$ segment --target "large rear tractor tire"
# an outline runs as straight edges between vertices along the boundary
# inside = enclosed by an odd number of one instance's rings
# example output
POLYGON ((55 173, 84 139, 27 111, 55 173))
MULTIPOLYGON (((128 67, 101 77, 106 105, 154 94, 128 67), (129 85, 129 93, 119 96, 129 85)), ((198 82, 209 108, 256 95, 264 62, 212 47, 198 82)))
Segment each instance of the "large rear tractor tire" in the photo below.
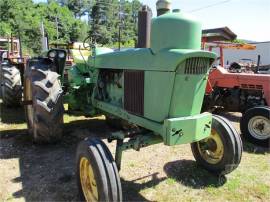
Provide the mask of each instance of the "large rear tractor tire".
POLYGON ((30 61, 28 66, 25 72, 24 89, 24 101, 26 101, 25 110, 29 133, 32 135, 34 142, 39 143, 53 143, 58 141, 61 139, 63 127, 63 115, 64 111, 63 104, 63 91, 60 82, 58 78, 59 76, 56 72, 52 71, 53 67, 52 62, 48 59, 41 59, 34 61, 30 61))
POLYGON ((197 163, 205 169, 218 175, 224 175, 229 173, 236 169, 240 163, 243 149, 242 142, 239 135, 228 120, 219 116, 213 115, 213 118, 211 134, 209 137, 202 140, 198 142, 192 143, 191 146, 192 152, 197 163))
POLYGON ((107 201, 105 202, 114 201, 122 201, 122 191, 120 179, 116 165, 110 152, 106 145, 99 139, 95 138, 91 139, 87 139, 83 141, 77 146, 76 161, 77 172, 76 173, 79 190, 80 199, 83 201, 107 201))
POLYGON ((4 105, 10 107, 15 107, 20 106, 22 97, 22 87, 20 71, 14 66, 7 64, 1 64, 0 66, 1 90, 1 94, 2 100, 4 105))
POLYGON ((269 147, 270 143, 270 108, 268 107, 255 107, 248 110, 244 113, 240 123, 241 132, 246 139, 251 142, 262 146, 269 147))

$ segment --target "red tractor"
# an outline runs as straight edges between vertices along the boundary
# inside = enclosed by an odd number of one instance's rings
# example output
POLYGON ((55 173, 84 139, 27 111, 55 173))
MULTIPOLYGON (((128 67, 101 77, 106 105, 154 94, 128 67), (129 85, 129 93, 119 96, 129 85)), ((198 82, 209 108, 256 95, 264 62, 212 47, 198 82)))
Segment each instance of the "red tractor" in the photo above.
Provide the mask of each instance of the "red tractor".
POLYGON ((241 131, 245 138, 251 142, 264 146, 268 146, 270 139, 270 75, 255 74, 249 70, 243 69, 239 66, 233 63, 227 68, 224 67, 223 56, 223 48, 245 49, 248 50, 256 48, 246 44, 237 44, 217 42, 217 43, 204 44, 209 48, 210 52, 213 47, 220 49, 220 64, 210 70, 209 77, 204 104, 204 110, 209 110, 216 111, 221 110, 233 112, 241 112, 242 116, 240 124, 241 131))
POLYGON ((20 43, 19 39, 11 37, 10 38, 0 37, 0 82, 1 86, 0 91, 1 97, 4 105, 12 107, 20 105, 22 96, 22 80, 26 63, 27 57, 23 57, 22 54, 20 43))

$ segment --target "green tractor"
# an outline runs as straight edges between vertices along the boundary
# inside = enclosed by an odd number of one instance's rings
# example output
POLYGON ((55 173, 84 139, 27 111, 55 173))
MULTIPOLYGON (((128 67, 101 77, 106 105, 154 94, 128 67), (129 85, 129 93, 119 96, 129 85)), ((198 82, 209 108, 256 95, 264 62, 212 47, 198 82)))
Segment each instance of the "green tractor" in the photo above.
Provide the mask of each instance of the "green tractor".
POLYGON ((100 138, 89 138, 79 143, 76 156, 78 185, 80 194, 83 200, 92 201, 122 201, 121 183, 118 172, 121 165, 122 152, 129 149, 139 150, 144 147, 155 144, 162 143, 168 146, 190 143, 192 151, 197 163, 212 173, 224 175, 233 171, 240 163, 242 151, 242 143, 239 136, 231 124, 224 118, 201 111, 209 69, 216 57, 213 53, 200 50, 201 44, 201 24, 195 20, 188 17, 178 10, 173 11, 152 19, 151 38, 151 47, 131 49, 123 51, 116 51, 106 48, 93 47, 91 55, 87 59, 78 51, 77 57, 73 66, 67 70, 67 79, 64 78, 65 61, 67 53, 60 49, 50 49, 45 57, 30 60, 26 69, 24 86, 25 106, 29 132, 37 143, 54 142, 60 140, 63 129, 63 100, 69 104, 69 111, 79 112, 87 116, 105 115, 108 121, 119 129, 108 134, 108 141, 117 141, 115 159, 100 138))

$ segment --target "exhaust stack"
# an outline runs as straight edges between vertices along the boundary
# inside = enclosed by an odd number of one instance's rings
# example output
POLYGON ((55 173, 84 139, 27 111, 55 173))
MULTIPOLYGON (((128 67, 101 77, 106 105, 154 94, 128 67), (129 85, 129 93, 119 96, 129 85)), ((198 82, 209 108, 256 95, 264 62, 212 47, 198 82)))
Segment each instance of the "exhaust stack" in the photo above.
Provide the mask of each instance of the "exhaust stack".
POLYGON ((140 11, 138 13, 138 37, 137 48, 150 48, 150 38, 151 24, 152 12, 150 8, 148 6, 144 5, 140 11))

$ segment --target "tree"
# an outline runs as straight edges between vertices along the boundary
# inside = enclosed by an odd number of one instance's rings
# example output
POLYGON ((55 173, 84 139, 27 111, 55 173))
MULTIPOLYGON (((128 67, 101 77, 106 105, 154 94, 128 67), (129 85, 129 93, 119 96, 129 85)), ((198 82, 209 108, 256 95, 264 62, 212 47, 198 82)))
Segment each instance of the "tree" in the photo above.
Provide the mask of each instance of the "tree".
POLYGON ((20 36, 24 46, 31 47, 36 53, 40 48, 40 43, 39 43, 40 34, 38 22, 38 17, 35 15, 35 11, 33 6, 33 2, 30 0, 0 0, 0 10, 2 11, 0 15, 0 20, 1 24, 5 26, 5 31, 2 30, 2 32, 6 32, 6 34, 18 37, 20 36))
POLYGON ((87 13, 88 13, 92 3, 95 1, 91 0, 58 0, 57 2, 62 6, 66 6, 70 9, 69 10, 73 12, 75 17, 78 19, 79 19, 84 15, 87 13))
POLYGON ((134 0, 131 2, 126 1, 123 5, 123 27, 121 31, 121 42, 124 46, 126 44, 124 43, 130 44, 130 42, 135 46, 137 39, 137 31, 138 33, 137 24, 138 12, 142 5, 141 4, 138 0, 134 0))
POLYGON ((120 2, 117 0, 106 0, 96 2, 92 9, 91 16, 91 27, 90 34, 92 38, 96 40, 96 42, 103 45, 107 45, 114 46, 118 43, 119 39, 119 26, 121 33, 121 41, 119 41, 123 44, 133 44, 134 47, 137 34, 137 15, 138 11, 142 4, 137 0, 120 2), (132 41, 132 43, 129 42, 132 41))
POLYGON ((47 3, 35 3, 31 0, 0 0, 0 36, 8 36, 12 35, 18 37, 20 36, 22 43, 24 49, 28 49, 37 54, 39 54, 41 49, 41 34, 40 30, 41 22, 43 23, 50 42, 66 43, 72 41, 83 41, 89 34, 93 38, 100 44, 110 46, 116 46, 118 42, 119 30, 119 26, 121 26, 121 40, 122 46, 133 46, 135 40, 137 35, 137 27, 136 20, 138 11, 141 6, 140 0, 126 1, 121 1, 121 8, 118 0, 48 0, 47 3), (85 18, 89 14, 89 22, 82 21, 81 18, 85 18))
POLYGON ((0 22, 0 36, 10 36, 11 34, 11 28, 9 24, 5 22, 0 22))

